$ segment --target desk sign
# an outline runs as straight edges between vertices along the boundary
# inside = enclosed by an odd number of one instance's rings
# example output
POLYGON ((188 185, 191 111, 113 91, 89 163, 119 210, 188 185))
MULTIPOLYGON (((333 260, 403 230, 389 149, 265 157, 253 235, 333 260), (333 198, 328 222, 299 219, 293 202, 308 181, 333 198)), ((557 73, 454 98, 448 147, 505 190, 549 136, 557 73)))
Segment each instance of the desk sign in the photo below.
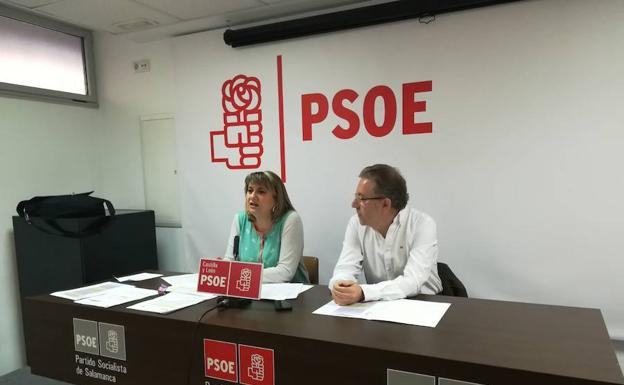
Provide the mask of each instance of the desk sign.
POLYGON ((263 267, 261 263, 255 263, 232 261, 205 259, 200 259, 200 265, 197 291, 233 297, 253 299, 259 299, 261 288, 263 267))

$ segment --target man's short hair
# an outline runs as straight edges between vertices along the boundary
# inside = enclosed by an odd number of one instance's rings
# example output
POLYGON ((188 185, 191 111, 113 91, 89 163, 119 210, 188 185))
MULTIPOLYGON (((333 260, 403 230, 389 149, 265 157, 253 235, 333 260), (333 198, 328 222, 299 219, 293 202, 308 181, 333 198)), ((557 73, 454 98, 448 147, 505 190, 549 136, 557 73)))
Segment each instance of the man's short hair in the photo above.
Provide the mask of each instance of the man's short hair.
POLYGON ((359 175, 360 178, 372 180, 375 184, 375 194, 390 198, 392 205, 392 207, 398 210, 401 210, 406 207, 409 197, 409 195, 407 191, 406 182, 399 170, 394 167, 384 164, 376 164, 364 168, 359 175))

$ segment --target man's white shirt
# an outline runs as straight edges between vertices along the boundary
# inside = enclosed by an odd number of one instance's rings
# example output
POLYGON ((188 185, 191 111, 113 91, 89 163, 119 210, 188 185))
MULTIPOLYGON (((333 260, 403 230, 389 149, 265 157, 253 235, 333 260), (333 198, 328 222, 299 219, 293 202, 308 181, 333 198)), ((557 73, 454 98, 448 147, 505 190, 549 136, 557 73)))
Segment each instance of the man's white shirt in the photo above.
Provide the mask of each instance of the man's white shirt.
POLYGON ((400 299, 421 293, 428 294, 436 294, 443 289, 437 273, 438 246, 435 220, 426 214, 410 208, 405 208, 398 213, 388 230, 385 238, 371 227, 361 225, 356 214, 351 218, 347 227, 340 257, 334 269, 333 276, 329 283, 330 290, 336 281, 343 280, 356 281, 363 269, 367 284, 361 285, 366 301, 400 299))

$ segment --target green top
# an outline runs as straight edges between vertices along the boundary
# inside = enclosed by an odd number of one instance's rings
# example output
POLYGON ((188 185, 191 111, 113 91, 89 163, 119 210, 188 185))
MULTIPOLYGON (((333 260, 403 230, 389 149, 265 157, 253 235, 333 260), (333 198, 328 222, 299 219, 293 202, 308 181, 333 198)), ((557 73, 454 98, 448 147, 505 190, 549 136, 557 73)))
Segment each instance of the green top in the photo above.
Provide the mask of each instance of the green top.
MULTIPOLYGON (((246 262, 258 262, 262 239, 258 234, 248 216, 245 210, 238 214, 239 242, 239 260, 246 262)), ((263 268, 269 268, 276 267, 279 263, 282 241, 287 242, 293 242, 296 240, 283 239, 284 223, 289 215, 295 211, 290 210, 286 213, 274 224, 269 232, 264 237, 264 246, 262 256, 263 268)), ((304 267, 299 256, 299 261, 297 270, 291 282, 302 283, 309 283, 307 272, 304 267)))

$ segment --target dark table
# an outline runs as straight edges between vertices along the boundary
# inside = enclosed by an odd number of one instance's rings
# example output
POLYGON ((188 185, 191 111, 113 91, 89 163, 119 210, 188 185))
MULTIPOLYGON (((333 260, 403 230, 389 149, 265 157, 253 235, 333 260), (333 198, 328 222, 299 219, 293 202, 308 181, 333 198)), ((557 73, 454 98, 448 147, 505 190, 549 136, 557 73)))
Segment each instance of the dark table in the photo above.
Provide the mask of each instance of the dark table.
MULTIPOLYGON (((81 305, 48 295, 26 298, 25 314, 27 358, 33 373, 77 384, 183 384, 222 385, 236 383, 205 377, 204 340, 227 342, 236 348, 249 346, 273 350, 273 367, 267 362, 266 374, 255 382, 243 379, 246 367, 238 367, 236 379, 251 385, 270 383, 270 370, 274 369, 275 384, 341 384, 387 384, 391 385, 420 384, 486 384, 624 384, 624 380, 599 310, 453 297, 420 295, 417 300, 448 302, 452 304, 436 328, 419 327, 392 323, 315 315, 311 313, 331 299, 326 286, 315 286, 292 301, 293 311, 276 312, 271 301, 256 301, 246 308, 217 309, 215 299, 166 315, 140 312, 126 309, 129 304, 103 309, 81 305), (75 331, 81 334, 95 324, 99 329, 99 352, 87 353, 89 346, 82 346, 78 352, 75 331), (113 347, 126 352, 104 353, 108 332, 116 341, 113 347)), ((144 287, 156 287, 164 281, 158 278, 136 285, 144 287)), ((239 349, 237 366, 243 364, 243 355, 239 349)))

